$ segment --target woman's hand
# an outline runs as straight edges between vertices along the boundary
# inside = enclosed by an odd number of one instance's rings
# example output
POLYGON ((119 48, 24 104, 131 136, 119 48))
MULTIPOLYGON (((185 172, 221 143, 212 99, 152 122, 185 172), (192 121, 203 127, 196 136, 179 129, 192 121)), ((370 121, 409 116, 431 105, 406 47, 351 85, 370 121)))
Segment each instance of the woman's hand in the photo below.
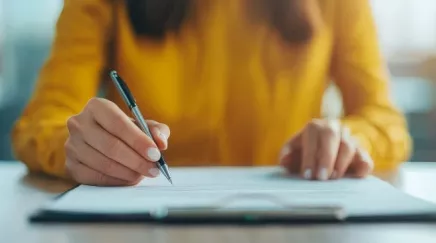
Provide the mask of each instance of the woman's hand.
POLYGON ((67 124, 69 136, 65 144, 66 158, 66 169, 75 181, 84 184, 104 186, 118 186, 133 185, 139 182, 144 176, 149 177, 155 177, 160 173, 154 162, 160 159, 160 150, 165 150, 167 147, 167 140, 170 134, 169 126, 153 121, 146 121, 156 142, 156 143, 137 127, 131 118, 128 117, 119 107, 109 100, 97 98, 92 98, 81 113, 68 119, 67 124))
POLYGON ((320 180, 337 179, 345 176, 360 177, 364 177, 372 171, 373 167, 373 162, 368 153, 360 148, 356 142, 352 138, 348 129, 341 126, 338 121, 317 120, 313 120, 301 131, 297 135, 287 142, 282 150, 279 163, 292 173, 300 173, 303 178, 308 179, 316 179, 320 180))

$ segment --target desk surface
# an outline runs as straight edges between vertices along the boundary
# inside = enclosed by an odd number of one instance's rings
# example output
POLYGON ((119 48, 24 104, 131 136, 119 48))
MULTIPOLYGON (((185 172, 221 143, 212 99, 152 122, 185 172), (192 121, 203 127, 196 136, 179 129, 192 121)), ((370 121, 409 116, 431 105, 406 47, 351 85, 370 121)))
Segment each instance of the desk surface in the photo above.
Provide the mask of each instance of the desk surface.
MULTIPOLYGON (((103 242, 107 243, 116 242, 148 242, 159 243, 167 242, 171 243, 186 242, 239 242, 290 242, 294 243, 331 242, 337 243, 346 242, 370 242, 374 243, 405 242, 436 242, 436 224, 368 224, 292 226, 270 226, 266 227, 254 226, 249 227, 227 226, 214 227, 198 226, 173 227, 167 226, 138 225, 33 225, 28 223, 27 216, 44 203, 72 186, 58 180, 32 175, 27 175, 25 167, 18 163, 0 163, 0 242, 62 243, 67 242, 81 243, 94 242, 103 242)), ((377 175, 388 181, 400 189, 417 197, 436 202, 436 163, 410 163, 404 165, 399 171, 377 175)))

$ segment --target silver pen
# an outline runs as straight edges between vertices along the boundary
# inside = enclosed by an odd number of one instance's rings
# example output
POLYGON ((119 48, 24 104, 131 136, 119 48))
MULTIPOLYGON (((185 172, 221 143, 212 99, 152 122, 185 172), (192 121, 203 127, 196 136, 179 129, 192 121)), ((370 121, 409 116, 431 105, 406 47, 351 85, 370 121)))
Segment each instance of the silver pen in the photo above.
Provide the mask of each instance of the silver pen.
MULTIPOLYGON (((138 107, 134 98, 127 85, 117 73, 116 71, 111 71, 110 76, 120 94, 134 116, 135 119, 144 133, 148 136, 153 140, 153 137, 138 107)), ((173 185, 168 169, 168 167, 162 155, 161 154, 161 158, 156 162, 157 167, 167 179, 173 185)))

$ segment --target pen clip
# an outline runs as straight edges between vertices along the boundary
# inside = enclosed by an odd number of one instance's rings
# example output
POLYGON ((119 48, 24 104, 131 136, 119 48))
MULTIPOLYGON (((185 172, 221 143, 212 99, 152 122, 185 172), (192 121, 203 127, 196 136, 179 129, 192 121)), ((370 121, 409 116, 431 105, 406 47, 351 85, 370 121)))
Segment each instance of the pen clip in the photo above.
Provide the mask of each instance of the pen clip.
POLYGON ((129 107, 129 109, 131 109, 136 106, 136 102, 126 83, 124 81, 118 74, 115 70, 113 70, 110 72, 110 76, 115 85, 122 97, 125 102, 129 107))

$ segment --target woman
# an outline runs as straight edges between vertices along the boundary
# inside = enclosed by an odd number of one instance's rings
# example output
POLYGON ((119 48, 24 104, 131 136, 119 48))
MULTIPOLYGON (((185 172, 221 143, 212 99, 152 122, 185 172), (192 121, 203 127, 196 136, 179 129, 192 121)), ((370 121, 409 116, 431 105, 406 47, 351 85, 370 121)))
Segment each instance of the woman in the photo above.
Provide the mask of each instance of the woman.
POLYGON ((155 177, 159 173, 153 164, 167 147, 171 129, 171 148, 164 154, 170 166, 241 165, 259 166, 280 164, 292 172, 299 173, 303 178, 325 180, 350 176, 363 177, 372 171, 374 160, 376 169, 391 169, 409 157, 410 141, 404 117, 395 108, 389 98, 388 77, 378 49, 375 29, 368 0, 334 0, 326 1, 304 0, 144 0, 110 1, 106 0, 66 0, 57 25, 57 31, 50 57, 42 69, 34 96, 13 131, 14 147, 18 158, 26 164, 30 170, 73 179, 80 183, 96 185, 133 185, 145 177, 155 177), (106 99, 92 98, 98 94, 101 74, 108 76, 105 67, 115 68, 131 88, 143 113, 149 118, 156 144, 139 130, 128 116, 128 111, 112 84, 107 85, 106 99), (320 114, 321 100, 331 79, 342 91, 345 116, 338 120, 322 119, 320 114))

